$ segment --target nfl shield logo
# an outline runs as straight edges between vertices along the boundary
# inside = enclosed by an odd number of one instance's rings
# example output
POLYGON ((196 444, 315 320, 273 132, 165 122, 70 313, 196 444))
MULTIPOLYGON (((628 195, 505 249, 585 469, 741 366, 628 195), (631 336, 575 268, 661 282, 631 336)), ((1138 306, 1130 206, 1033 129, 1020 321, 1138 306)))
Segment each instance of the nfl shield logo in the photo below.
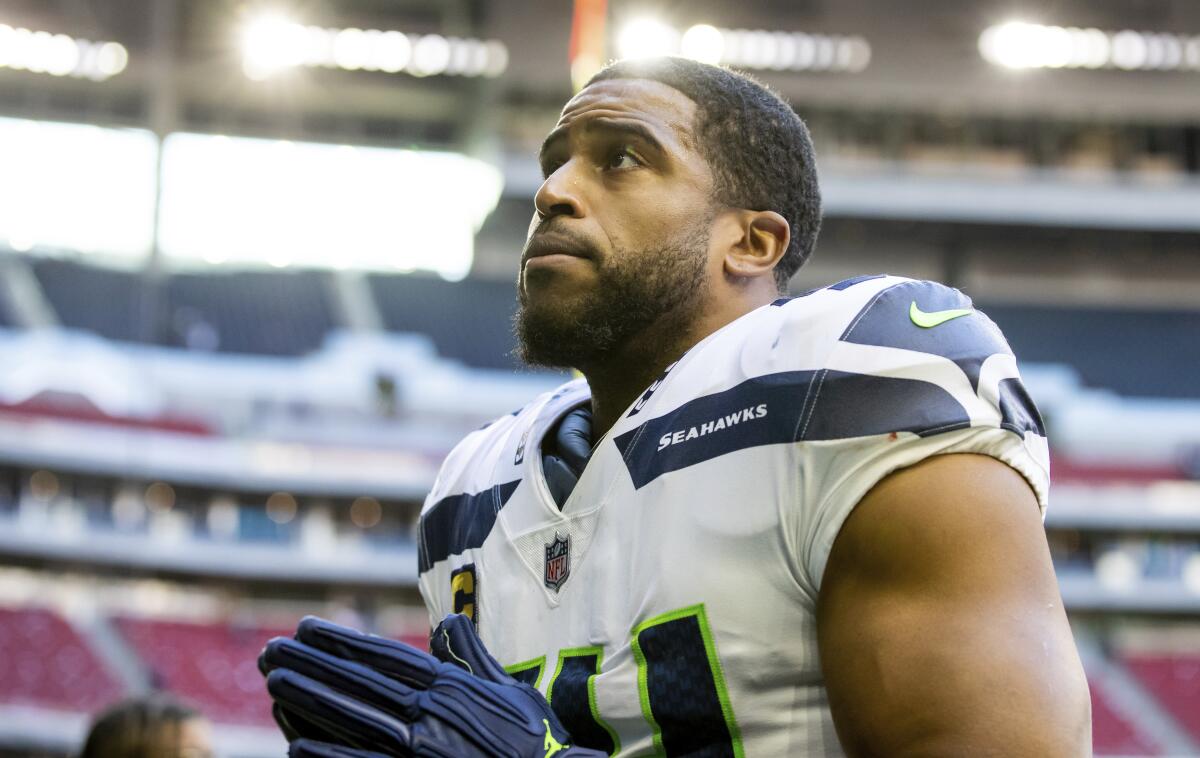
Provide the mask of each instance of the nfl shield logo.
POLYGON ((545 557, 544 580, 545 586, 557 592, 570 575, 570 536, 563 537, 556 530, 553 542, 545 545, 545 557))

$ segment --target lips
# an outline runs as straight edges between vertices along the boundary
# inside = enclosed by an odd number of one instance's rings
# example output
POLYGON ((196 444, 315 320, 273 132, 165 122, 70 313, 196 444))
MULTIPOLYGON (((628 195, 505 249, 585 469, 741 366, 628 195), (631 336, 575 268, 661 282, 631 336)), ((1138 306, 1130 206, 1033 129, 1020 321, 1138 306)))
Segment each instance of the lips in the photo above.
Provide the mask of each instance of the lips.
POLYGON ((533 236, 526 245, 522 258, 522 264, 534 258, 557 254, 561 254, 581 258, 593 258, 591 252, 586 244, 561 234, 547 233, 533 236))

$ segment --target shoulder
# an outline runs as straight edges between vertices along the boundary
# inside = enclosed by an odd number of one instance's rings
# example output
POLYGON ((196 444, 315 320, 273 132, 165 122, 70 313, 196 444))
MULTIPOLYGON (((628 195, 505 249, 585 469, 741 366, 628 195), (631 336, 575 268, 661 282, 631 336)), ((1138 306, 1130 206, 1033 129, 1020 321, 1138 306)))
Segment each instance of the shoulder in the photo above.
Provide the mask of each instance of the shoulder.
POLYGON ((806 352, 805 367, 814 372, 814 387, 802 437, 806 439, 835 439, 906 430, 923 435, 975 426, 1000 426, 1021 435, 1028 431, 1044 437, 1042 421, 1020 378, 1015 357, 999 328, 960 291, 937 282, 879 275, 852 279, 777 303, 778 334, 806 352))
POLYGON ((1013 354, 997 326, 983 313, 974 307, 972 300, 959 290, 933 281, 898 279, 890 276, 888 285, 878 290, 853 317, 839 339, 843 342, 908 350, 948 358, 957 362, 969 357, 982 359, 995 354, 1013 354))
POLYGON ((820 331, 833 341, 913 350, 938 355, 954 354, 966 350, 1012 353, 999 330, 982 312, 976 310, 970 298, 959 290, 937 282, 886 275, 872 275, 853 278, 791 298, 783 298, 772 304, 779 314, 777 318, 785 328, 812 329, 820 321, 820 331))

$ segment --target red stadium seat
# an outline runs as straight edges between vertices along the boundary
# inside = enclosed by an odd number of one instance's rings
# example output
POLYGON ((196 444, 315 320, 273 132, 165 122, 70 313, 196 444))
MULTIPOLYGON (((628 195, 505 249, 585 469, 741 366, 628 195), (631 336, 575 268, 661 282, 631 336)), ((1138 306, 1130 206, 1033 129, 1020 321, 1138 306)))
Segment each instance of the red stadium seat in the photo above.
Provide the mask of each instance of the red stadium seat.
POLYGON ((49 610, 21 608, 0 608, 0 703, 40 706, 78 712, 92 712, 119 698, 123 688, 79 634, 60 616, 49 610))
POLYGON ((215 722, 233 724, 271 724, 270 704, 256 660, 265 642, 273 636, 290 636, 295 629, 233 626, 217 623, 150 620, 121 617, 113 619, 117 627, 150 670, 158 685, 192 702, 215 722))
POLYGON ((1104 688, 1098 680, 1093 678, 1089 682, 1092 706, 1093 749, 1097 756, 1112 755, 1128 756, 1133 755, 1147 756, 1160 755, 1161 752, 1153 741, 1140 732, 1138 728, 1116 712, 1110 704, 1108 696, 1104 688))
POLYGON ((1162 706, 1193 739, 1200 740, 1200 654, 1168 653, 1139 653, 1126 653, 1122 658, 1124 665, 1140 681, 1143 686, 1157 698, 1162 706))

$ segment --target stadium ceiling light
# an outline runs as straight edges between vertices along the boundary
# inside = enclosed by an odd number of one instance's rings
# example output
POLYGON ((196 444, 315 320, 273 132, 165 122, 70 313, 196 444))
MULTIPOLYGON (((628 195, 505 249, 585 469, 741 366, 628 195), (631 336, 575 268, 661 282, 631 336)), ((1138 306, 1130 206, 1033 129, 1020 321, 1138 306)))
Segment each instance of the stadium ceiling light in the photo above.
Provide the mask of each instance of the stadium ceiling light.
POLYGON ((283 525, 291 522, 297 514, 298 504, 294 496, 286 492, 275 492, 267 498, 265 506, 266 514, 271 521, 277 524, 283 525))
POLYGON ((629 22, 620 30, 616 41, 618 54, 622 58, 647 58, 675 54, 679 51, 680 37, 678 31, 662 21, 650 18, 640 18, 629 22))
POLYGON ((720 62, 743 68, 782 71, 804 71, 861 72, 869 65, 871 58, 871 46, 865 38, 855 35, 833 35, 810 33, 736 29, 720 29, 722 48, 720 62))
POLYGON ((677 55, 708 63, 722 63, 746 69, 781 71, 825 71, 860 72, 870 64, 871 48, 869 42, 861 36, 832 35, 760 30, 724 29, 705 24, 696 24, 681 34, 657 21, 642 18, 625 26, 616 40, 619 57, 631 58, 661 55, 677 55))
POLYGON ((715 64, 720 62, 724 49, 724 38, 721 31, 715 27, 707 24, 699 24, 691 27, 684 33, 681 43, 680 53, 685 57, 706 63, 715 64))
POLYGON ((412 62, 410 66, 411 73, 416 76, 426 76, 442 74, 447 71, 453 54, 450 42, 445 38, 439 35, 427 35, 418 40, 413 49, 412 62))
POLYGON ((303 27, 281 14, 271 13, 256 17, 246 24, 242 30, 243 68, 248 77, 255 79, 264 79, 284 69, 303 63, 306 43, 303 27))
POLYGON ((505 71, 509 60, 507 48, 500 41, 412 34, 391 30, 348 28, 341 29, 304 25, 277 13, 253 17, 241 28, 242 69, 249 78, 260 81, 297 67, 313 67, 419 76, 447 75, 497 77, 505 71))
POLYGON ((978 47, 983 58, 994 65, 1017 70, 1041 68, 1099 69, 1106 68, 1129 71, 1144 70, 1200 71, 1200 36, 1190 37, 1183 35, 1129 30, 1111 31, 1089 28, 1051 26, 1019 21, 1012 21, 987 27, 980 35, 978 47))
POLYGON ((95 41, 0 24, 0 67, 61 77, 84 78, 96 81, 103 81, 123 72, 127 66, 129 58, 127 49, 119 43, 110 41, 95 41))
POLYGON ((370 529, 377 525, 382 519, 382 507, 377 499, 370 497, 358 497, 351 503, 350 516, 353 523, 361 529, 370 529))

